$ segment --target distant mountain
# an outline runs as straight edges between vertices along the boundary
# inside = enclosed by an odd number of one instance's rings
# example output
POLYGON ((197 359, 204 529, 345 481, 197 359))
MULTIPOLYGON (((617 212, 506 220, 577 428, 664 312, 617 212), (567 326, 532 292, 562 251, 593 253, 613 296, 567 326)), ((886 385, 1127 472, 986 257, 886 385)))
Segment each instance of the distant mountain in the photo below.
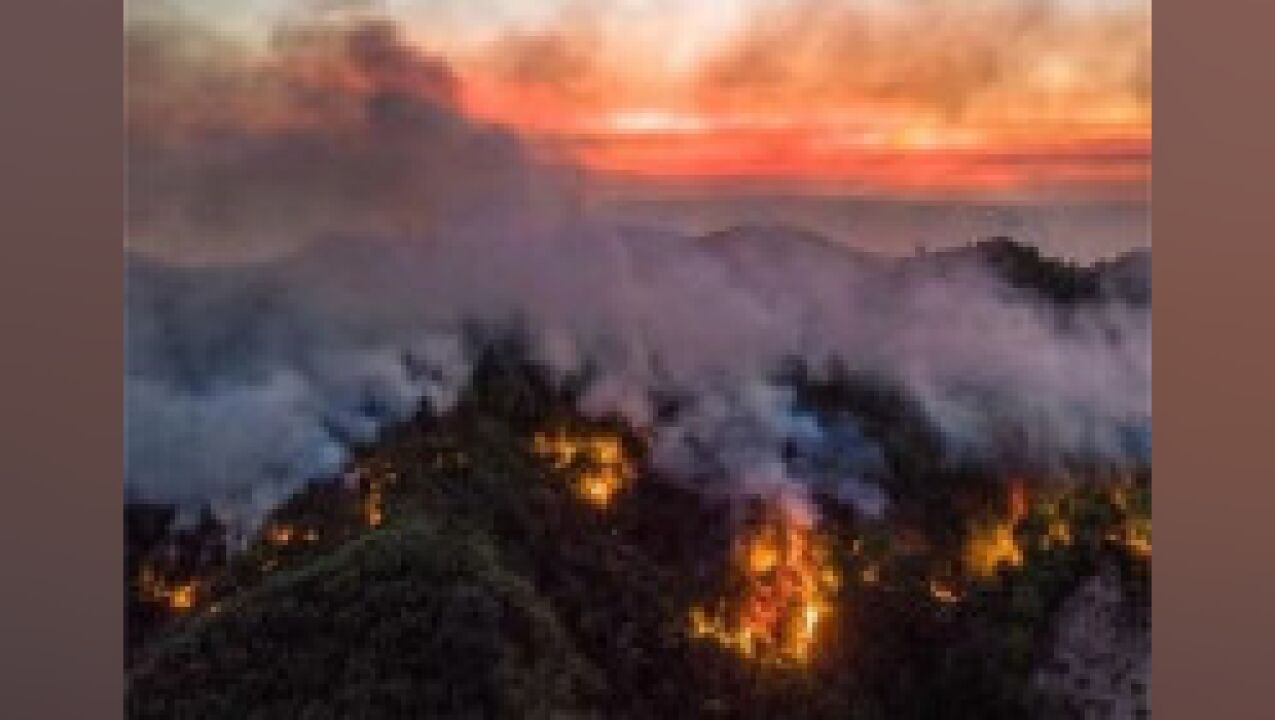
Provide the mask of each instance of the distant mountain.
POLYGON ((1136 305, 1150 305, 1150 250, 1137 250, 1114 258, 1086 265, 1044 255, 1039 248, 1000 235, 965 246, 917 255, 909 262, 925 270, 942 272, 963 266, 978 265, 990 270, 1012 287, 1037 293, 1051 300, 1064 303, 1090 302, 1104 300, 1120 300, 1136 305))
POLYGON ((956 247, 923 252, 899 259, 870 253, 819 234, 785 225, 745 225, 695 237, 696 245, 738 269, 750 272, 796 272, 799 278, 803 272, 893 270, 908 275, 944 275, 971 269, 987 270, 1011 287, 1035 293, 1058 303, 1078 303, 1114 300, 1141 307, 1151 305, 1150 249, 1136 250, 1088 265, 1046 255, 1036 246, 1005 236, 997 236, 956 247))

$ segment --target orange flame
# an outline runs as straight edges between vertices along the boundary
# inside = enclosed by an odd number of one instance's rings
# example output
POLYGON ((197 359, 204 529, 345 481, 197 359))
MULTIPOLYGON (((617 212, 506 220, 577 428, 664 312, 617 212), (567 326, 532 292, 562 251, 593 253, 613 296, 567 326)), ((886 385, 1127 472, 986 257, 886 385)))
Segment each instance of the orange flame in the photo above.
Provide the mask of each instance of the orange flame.
POLYGON ((1015 528, 1028 512, 1028 498, 1025 483, 1019 479, 1014 479, 1009 482, 1007 509, 1007 517, 975 523, 971 528, 964 551, 965 566, 971 574, 978 577, 991 577, 1002 566, 1019 567, 1023 562, 1024 556, 1015 534, 1015 528))
POLYGON ((283 524, 275 524, 270 527, 268 536, 271 543, 277 546, 285 546, 291 543, 295 533, 294 529, 291 525, 283 524))
POLYGON ((184 612, 194 608, 198 598, 198 583, 195 579, 179 583, 170 583, 163 578, 149 566, 143 566, 139 580, 140 589, 143 597, 152 602, 162 603, 175 612, 184 612))
POLYGON ((822 622, 832 611, 832 598, 840 584, 840 578, 829 560, 826 541, 816 533, 808 520, 781 509, 774 510, 737 543, 734 570, 743 587, 741 596, 733 602, 719 602, 715 612, 694 606, 690 611, 691 634, 696 637, 708 637, 748 658, 783 664, 804 664, 812 658, 822 622))
POLYGON ((1051 547, 1071 545, 1073 540, 1070 522, 1063 509, 1061 501, 1056 498, 1039 506, 1046 519, 1045 533, 1041 541, 1043 547, 1047 549, 1051 547))
MULTIPOLYGON (((358 511, 364 523, 371 528, 375 528, 382 524, 384 517, 384 487, 397 483, 398 475, 394 470, 392 464, 385 460, 373 458, 351 468, 344 477, 347 488, 352 492, 358 492, 358 511)), ((307 532, 304 539, 309 543, 318 540, 318 533, 307 532)))
POLYGON ((1120 511, 1125 518, 1118 529, 1112 532, 1111 541, 1124 545, 1131 553, 1142 558, 1150 558, 1152 549, 1151 538, 1151 519, 1137 505, 1134 500, 1136 489, 1131 480, 1125 479, 1112 485, 1108 490, 1108 498, 1113 507, 1120 511))
POLYGON ((1127 548, 1136 555, 1143 558, 1151 558, 1152 550, 1150 520, 1141 518, 1128 521, 1124 529, 1124 541, 1127 548))
POLYGON ((379 480, 373 479, 368 484, 367 491, 362 503, 363 514, 366 524, 373 528, 378 527, 383 521, 383 495, 382 486, 379 480))
POLYGON ((972 574, 981 577, 990 577, 1004 564, 1015 568, 1023 563, 1023 555, 1015 537, 1013 525, 1003 520, 984 525, 976 525, 971 533, 966 547, 965 558, 967 567, 972 574))
POLYGON ((538 433, 533 437, 533 449, 535 453, 547 458, 559 469, 572 469, 576 471, 573 481, 575 492, 585 502, 600 508, 608 507, 617 495, 630 481, 633 475, 632 463, 626 457, 621 439, 613 435, 570 435, 564 432, 538 433))
POLYGON ((862 569, 861 574, 861 579, 864 584, 874 585, 880 581, 880 572, 879 567, 875 564, 869 564, 862 569))
POLYGON ((958 591, 946 582, 941 580, 931 580, 929 586, 931 596, 940 602, 947 603, 954 603, 959 601, 961 597, 958 591))
POLYGON ((1025 482, 1019 478, 1014 478, 1009 481, 1008 500, 1009 523, 1015 525, 1027 516, 1029 508, 1028 495, 1025 482))

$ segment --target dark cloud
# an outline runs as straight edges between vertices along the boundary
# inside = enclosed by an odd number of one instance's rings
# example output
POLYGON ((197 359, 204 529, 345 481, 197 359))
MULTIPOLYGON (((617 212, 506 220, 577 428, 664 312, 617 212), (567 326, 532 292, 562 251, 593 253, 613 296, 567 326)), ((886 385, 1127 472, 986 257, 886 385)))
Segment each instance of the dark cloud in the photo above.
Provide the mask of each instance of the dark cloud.
POLYGON ((549 221, 573 202, 568 172, 537 165, 510 134, 463 118, 454 106, 458 82, 446 64, 405 43, 397 27, 381 20, 353 24, 288 25, 276 30, 266 53, 253 53, 187 25, 174 22, 133 24, 128 31, 129 101, 128 175, 130 245, 155 252, 231 256, 269 253, 294 248, 324 233, 345 232, 415 236, 466 226, 549 221))

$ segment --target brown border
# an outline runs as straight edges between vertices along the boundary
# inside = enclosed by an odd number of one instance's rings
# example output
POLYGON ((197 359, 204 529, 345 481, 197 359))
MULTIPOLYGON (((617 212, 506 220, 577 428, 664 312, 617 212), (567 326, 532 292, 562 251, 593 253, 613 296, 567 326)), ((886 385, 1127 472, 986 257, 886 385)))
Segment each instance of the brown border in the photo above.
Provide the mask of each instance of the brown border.
MULTIPOLYGON (((122 216, 120 10, 117 4, 44 0, 0 5, 0 75, 5 93, 0 118, 5 184, 0 196, 3 339, 0 375, 7 381, 0 409, 0 482, 4 482, 0 546, 6 554, 0 581, 0 712, 11 718, 113 717, 121 714, 120 482, 122 473, 120 242, 122 216)), ((1270 554, 1275 494, 1270 471, 1272 386, 1275 292, 1275 235, 1271 231, 1275 102, 1268 90, 1275 5, 1249 0, 1230 4, 1161 3, 1154 13, 1156 82, 1155 281, 1159 338, 1156 348, 1157 445, 1154 706, 1156 718, 1243 718, 1269 715, 1271 636, 1267 619, 1275 596, 1270 554)))
POLYGON ((1275 604, 1275 578, 1271 557, 1275 495, 1270 463, 1275 354, 1275 255, 1271 219, 1275 207, 1271 163, 1275 155, 1275 99, 1269 91, 1275 6, 1254 0, 1223 4, 1161 3, 1154 16, 1156 149, 1154 193, 1156 339, 1155 401, 1157 405, 1155 519, 1158 539, 1153 604, 1153 712, 1157 718, 1254 718, 1271 716, 1271 611, 1275 604))
POLYGON ((0 204, 2 291, 0 430, 0 546, 5 554, 0 575, 0 715, 11 718, 110 718, 123 716, 122 630, 122 405, 121 260, 122 12, 117 2, 44 1, 0 4, 0 136, 3 140, 0 204))

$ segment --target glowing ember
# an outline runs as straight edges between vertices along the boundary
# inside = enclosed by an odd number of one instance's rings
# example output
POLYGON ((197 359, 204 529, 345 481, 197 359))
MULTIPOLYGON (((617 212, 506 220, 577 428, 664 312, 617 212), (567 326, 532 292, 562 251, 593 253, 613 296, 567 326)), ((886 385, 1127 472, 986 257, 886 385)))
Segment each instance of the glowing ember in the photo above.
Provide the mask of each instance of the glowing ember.
POLYGON ((1002 566, 1016 567, 1022 565, 1024 557, 1015 535, 1015 527, 1028 513, 1028 502, 1025 484, 1016 478, 1009 483, 1007 517, 977 522, 971 528, 964 551, 964 560, 967 570, 976 577, 991 577, 1002 566))
POLYGON ((295 533, 292 526, 285 524, 275 524, 270 527, 269 532, 269 538, 271 543, 277 546, 285 546, 291 543, 295 533))
POLYGON ((1067 521, 1061 518, 1051 518, 1047 527, 1046 540, 1052 545, 1070 545, 1072 540, 1070 526, 1067 521))
POLYGON ((817 535, 808 520, 778 507, 746 534, 736 545, 734 571, 742 591, 738 598, 719 602, 713 611, 695 606, 690 612, 691 634, 697 637, 708 637, 748 658, 779 664, 803 664, 810 660, 824 619, 831 613, 833 597, 841 581, 828 556, 827 543, 817 535))
POLYGON ((968 570, 977 577, 988 577, 994 574, 1001 565, 1016 567, 1023 563, 1023 555, 1015 537, 1013 525, 1006 521, 997 521, 989 524, 976 525, 971 532, 965 551, 965 560, 968 570))
POLYGON ((170 607, 176 610, 188 610, 194 606, 196 597, 196 588, 194 582, 188 582, 176 586, 171 590, 168 598, 170 607))
POLYGON ((1042 548, 1047 549, 1054 547, 1067 546, 1071 545, 1073 541, 1071 524, 1061 497, 1055 496, 1053 498, 1037 504, 1036 511, 1044 520, 1044 533, 1040 536, 1039 541, 1042 548))
POLYGON ((198 593, 198 583, 194 580, 178 583, 171 583, 162 578, 150 566, 143 566, 139 582, 141 593, 149 601, 165 604, 173 612, 185 612, 194 607, 197 601, 198 593))
POLYGON ((1130 518, 1124 525, 1122 539, 1126 547, 1134 554, 1143 558, 1149 558, 1152 554, 1151 531, 1151 523, 1149 518, 1130 518))
POLYGON ((1108 498, 1112 505, 1116 508, 1123 511, 1128 509, 1130 491, 1128 485, 1124 483, 1112 484, 1108 491, 1108 498))
POLYGON ((533 438, 533 449, 535 453, 547 458, 559 469, 571 469, 576 472, 573 481, 575 491, 580 498, 597 507, 608 507, 619 491, 628 484, 633 474, 632 466, 625 454, 621 440, 617 436, 596 434, 575 436, 559 432, 555 433, 537 433, 533 438))
POLYGON ((363 516, 367 525, 373 528, 378 527, 383 521, 383 493, 380 481, 374 479, 369 482, 367 491, 362 503, 363 516))
POLYGON ((939 580, 931 580, 929 587, 930 591, 932 597, 940 602, 947 603, 954 603, 960 601, 960 595, 958 591, 943 581, 939 580))
POLYGON ((1008 497, 1008 503, 1009 521, 1011 525, 1015 525, 1027 516, 1029 508, 1026 484, 1020 479, 1015 478, 1009 482, 1008 497))
POLYGON ((1108 534, 1108 541, 1122 545, 1137 557, 1146 558, 1151 557, 1151 521, 1149 515, 1149 510, 1132 481, 1125 479, 1111 485, 1108 489, 1107 496, 1112 506, 1120 512, 1124 519, 1117 528, 1108 534))

